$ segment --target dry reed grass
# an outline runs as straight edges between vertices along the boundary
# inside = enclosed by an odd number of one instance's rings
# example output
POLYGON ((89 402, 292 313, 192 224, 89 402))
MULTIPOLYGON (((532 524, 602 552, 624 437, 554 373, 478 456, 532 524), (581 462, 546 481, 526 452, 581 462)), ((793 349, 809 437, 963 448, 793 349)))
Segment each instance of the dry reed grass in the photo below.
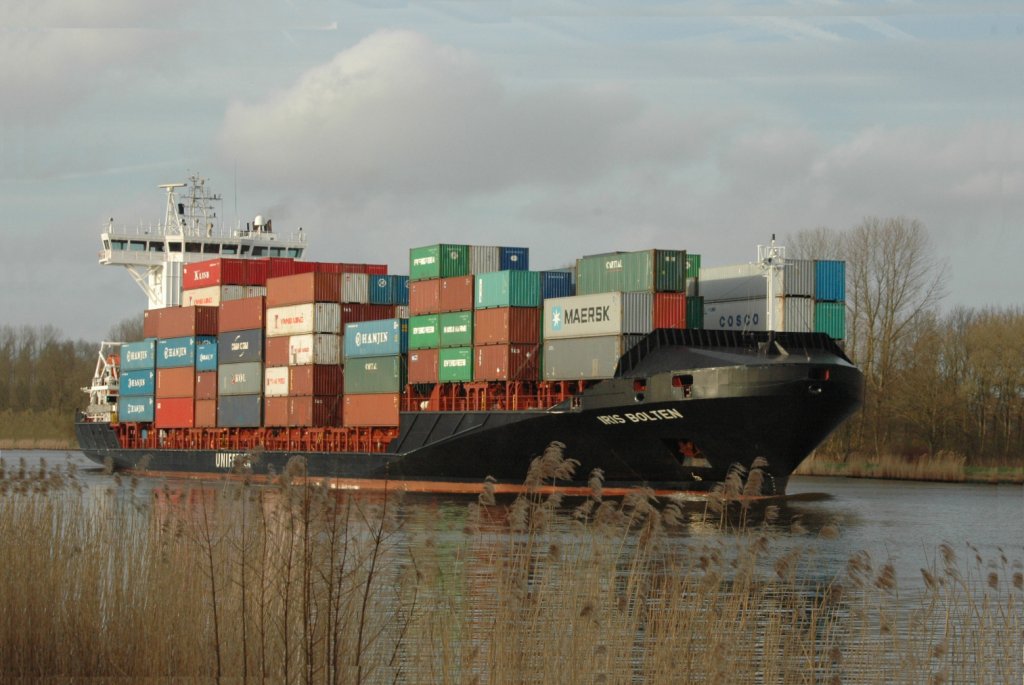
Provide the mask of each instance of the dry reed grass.
MULTIPOLYGON (((689 511, 640 489, 615 502, 602 497, 600 473, 592 479, 592 495, 572 508, 557 495, 542 496, 535 490, 508 502, 497 502, 486 486, 479 502, 468 507, 455 535, 410 533, 403 524, 410 515, 397 492, 374 498, 336 495, 318 487, 294 485, 303 465, 295 461, 274 487, 256 488, 245 483, 176 492, 164 487, 145 497, 128 484, 108 490, 83 489, 72 472, 3 465, 0 476, 0 680, 53 678, 151 682, 175 678, 239 682, 324 683, 443 682, 447 683, 812 682, 1008 682, 1021 676, 1022 582, 1020 562, 960 563, 950 546, 940 548, 909 613, 896 610, 899 588, 891 566, 876 567, 867 553, 853 557, 844 579, 818 577, 808 532, 780 541, 756 511, 728 497, 750 484, 750 474, 741 474, 704 510, 689 511), (680 539, 672 530, 718 531, 725 526, 733 532, 680 539)), ((564 477, 575 467, 555 444, 534 464, 527 485, 564 477)))
POLYGON ((968 466, 966 456, 948 452, 941 452, 934 455, 910 458, 897 455, 884 455, 876 457, 853 456, 843 460, 816 453, 804 461, 795 471, 795 475, 820 476, 841 476, 845 477, 948 482, 980 482, 1024 484, 1024 466, 1018 464, 997 464, 968 466))
POLYGON ((18 439, 0 439, 0 450, 62 450, 77 449, 77 444, 74 440, 63 438, 22 438, 18 439))

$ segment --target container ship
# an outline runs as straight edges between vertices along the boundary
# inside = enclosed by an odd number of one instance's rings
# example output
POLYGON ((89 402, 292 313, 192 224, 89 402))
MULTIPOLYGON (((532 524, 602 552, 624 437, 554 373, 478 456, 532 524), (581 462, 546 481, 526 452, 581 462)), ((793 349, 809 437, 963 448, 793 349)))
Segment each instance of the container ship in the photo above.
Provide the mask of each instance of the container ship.
MULTIPOLYGON (((261 218, 232 231, 214 233, 215 197, 195 176, 186 184, 168 184, 165 223, 133 232, 108 226, 102 234, 101 264, 126 266, 148 297, 141 340, 102 344, 87 407, 75 425, 81 450, 91 459, 118 469, 186 477, 232 476, 259 479, 283 472, 294 457, 302 457, 303 475, 338 488, 477 493, 487 478, 498 492, 521 490, 531 461, 555 441, 578 465, 573 476, 552 486, 585 492, 591 472, 600 468, 608 491, 643 486, 659 491, 705 490, 724 480, 731 469, 765 459, 762 494, 784 494, 788 477, 804 458, 861 405, 864 379, 832 335, 809 324, 777 325, 768 306, 763 327, 705 327, 699 255, 676 249, 650 249, 583 256, 569 269, 531 272, 529 248, 444 244, 411 248, 407 274, 390 274, 387 265, 306 261, 304 234, 279 235, 261 218)), ((794 296, 795 286, 772 292, 786 267, 783 249, 773 242, 758 253, 768 301, 794 296)), ((812 274, 811 292, 833 293, 841 271, 824 262, 798 271, 812 274)))

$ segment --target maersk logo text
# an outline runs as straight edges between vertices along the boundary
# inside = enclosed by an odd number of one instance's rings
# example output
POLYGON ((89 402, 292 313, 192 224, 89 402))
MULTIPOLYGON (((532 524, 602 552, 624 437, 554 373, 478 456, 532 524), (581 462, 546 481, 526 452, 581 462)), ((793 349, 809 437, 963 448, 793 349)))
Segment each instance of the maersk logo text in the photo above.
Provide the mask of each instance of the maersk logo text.
POLYGON ((583 307, 564 310, 564 324, 585 324, 603 322, 609 321, 611 317, 609 311, 610 305, 595 307, 583 307))
POLYGON ((562 306, 552 306, 552 318, 551 325, 553 330, 557 331, 561 330, 563 321, 562 314, 562 306))

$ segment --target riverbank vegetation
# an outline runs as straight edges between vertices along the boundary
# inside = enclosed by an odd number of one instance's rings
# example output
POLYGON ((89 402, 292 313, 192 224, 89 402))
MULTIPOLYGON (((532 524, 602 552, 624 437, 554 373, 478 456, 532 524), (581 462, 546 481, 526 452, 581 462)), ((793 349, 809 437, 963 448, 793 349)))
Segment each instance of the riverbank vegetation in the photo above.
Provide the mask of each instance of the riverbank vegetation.
MULTIPOLYGON (((164 680, 303 683, 437 683, 822 682, 1019 682, 1024 581, 1018 559, 962 560, 952 545, 941 545, 919 579, 897 579, 892 565, 865 552, 851 556, 845 573, 830 578, 815 561, 815 541, 840 534, 831 524, 809 531, 800 521, 768 523, 778 513, 769 508, 755 514, 721 495, 694 510, 638 490, 617 502, 603 499, 597 473, 588 499, 569 504, 556 496, 524 495, 512 501, 496 501, 485 484, 479 502, 442 514, 404 505, 401 496, 342 495, 299 483, 303 464, 295 460, 274 486, 260 488, 237 482, 201 489, 144 491, 133 484, 83 490, 73 474, 5 465, 0 485, 0 669, 0 680, 64 679, 134 682, 164 680), (414 526, 412 516, 430 516, 430 522, 414 526)), ((531 469, 528 486, 573 469, 555 444, 531 469)))

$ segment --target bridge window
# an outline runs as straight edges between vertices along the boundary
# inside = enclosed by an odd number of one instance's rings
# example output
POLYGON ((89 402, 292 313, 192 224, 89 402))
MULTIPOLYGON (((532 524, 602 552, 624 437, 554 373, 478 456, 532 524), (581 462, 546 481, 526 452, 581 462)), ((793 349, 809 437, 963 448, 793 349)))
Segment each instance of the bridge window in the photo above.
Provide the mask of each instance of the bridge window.
POLYGON ((290 248, 288 251, 288 256, 296 259, 301 258, 302 252, 300 248, 290 248))
POLYGON ((228 255, 233 255, 237 254, 237 245, 228 245, 226 244, 221 246, 221 253, 228 255))
POLYGON ((284 252, 283 248, 277 247, 271 247, 270 252, 271 256, 278 257, 283 256, 284 252))
POLYGON ((193 253, 201 253, 201 244, 199 243, 190 242, 185 244, 185 251, 193 253))
POLYGON ((244 255, 249 254, 250 250, 250 246, 248 245, 242 245, 241 248, 241 254, 244 255))
POLYGON ((133 241, 129 241, 129 251, 146 251, 146 241, 133 241))
POLYGON ((182 244, 179 242, 168 242, 168 251, 173 252, 180 253, 182 250, 182 244))
POLYGON ((215 243, 207 243, 203 245, 203 253, 208 254, 219 254, 219 245, 215 243))

